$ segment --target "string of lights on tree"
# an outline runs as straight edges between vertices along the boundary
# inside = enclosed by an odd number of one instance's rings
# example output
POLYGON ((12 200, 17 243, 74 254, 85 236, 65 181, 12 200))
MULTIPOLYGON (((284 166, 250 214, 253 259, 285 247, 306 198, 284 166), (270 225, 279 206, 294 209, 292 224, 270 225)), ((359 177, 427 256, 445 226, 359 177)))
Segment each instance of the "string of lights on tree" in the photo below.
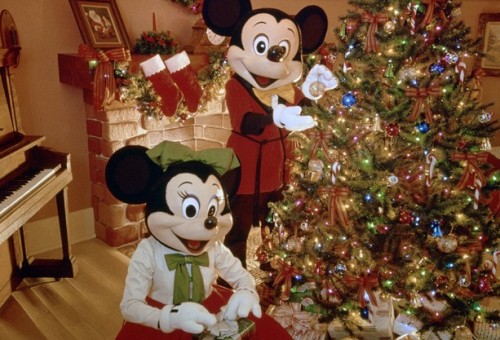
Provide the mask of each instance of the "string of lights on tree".
MULTIPOLYGON (((423 323, 422 332, 429 329, 446 331, 457 336, 472 335, 473 322, 488 322, 492 328, 500 327, 499 311, 490 313, 479 303, 486 296, 499 296, 499 283, 495 276, 498 256, 500 185, 500 160, 490 153, 490 140, 499 127, 490 110, 491 103, 481 104, 481 70, 470 67, 481 53, 479 40, 470 38, 470 29, 461 20, 460 2, 452 0, 350 0, 351 10, 342 18, 337 33, 339 44, 326 46, 306 60, 306 69, 319 62, 332 65, 340 81, 340 88, 325 93, 321 100, 303 111, 317 119, 318 128, 290 135, 298 147, 290 164, 291 181, 281 202, 271 204, 272 212, 267 221, 275 227, 267 229, 257 253, 258 260, 263 263, 270 261, 275 271, 268 275, 283 301, 302 301, 306 292, 312 300, 306 310, 318 312, 326 321, 337 317, 349 326, 354 314, 368 320, 375 303, 375 293, 386 299, 396 299, 399 312, 423 323)), ((321 85, 313 83, 311 91, 321 93, 321 85)))

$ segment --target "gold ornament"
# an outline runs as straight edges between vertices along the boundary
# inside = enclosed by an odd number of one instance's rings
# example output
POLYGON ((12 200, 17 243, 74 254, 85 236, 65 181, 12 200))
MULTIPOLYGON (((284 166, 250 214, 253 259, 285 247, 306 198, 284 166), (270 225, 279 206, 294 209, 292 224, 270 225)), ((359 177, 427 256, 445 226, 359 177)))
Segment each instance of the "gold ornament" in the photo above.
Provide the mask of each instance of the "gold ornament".
POLYGON ((474 338, 472 331, 467 327, 465 326, 458 326, 455 331, 454 335, 454 339, 457 340, 473 340, 474 338))
POLYGON ((387 21, 384 25, 384 31, 389 34, 394 32, 395 28, 395 23, 392 21, 387 21))
POLYGON ((437 238, 436 242, 439 250, 444 253, 449 253, 454 252, 457 248, 458 244, 458 240, 456 236, 451 234, 441 237, 437 238))
POLYGON ((315 182, 319 181, 322 177, 324 167, 324 163, 319 159, 311 159, 308 164, 308 176, 310 180, 310 181, 315 182))
POLYGON ((310 94, 314 97, 319 97, 323 95, 326 89, 325 85, 322 82, 316 81, 310 84, 309 90, 310 94))

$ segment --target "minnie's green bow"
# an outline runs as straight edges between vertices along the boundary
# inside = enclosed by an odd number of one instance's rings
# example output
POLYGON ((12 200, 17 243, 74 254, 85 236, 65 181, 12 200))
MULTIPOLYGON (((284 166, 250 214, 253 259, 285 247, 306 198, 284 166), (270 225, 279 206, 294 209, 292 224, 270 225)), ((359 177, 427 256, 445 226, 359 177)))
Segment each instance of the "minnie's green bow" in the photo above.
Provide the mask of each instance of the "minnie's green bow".
POLYGON ((228 171, 238 167, 240 164, 232 149, 226 148, 221 148, 209 149, 198 151, 194 151, 190 148, 177 142, 164 141, 146 152, 153 162, 162 167, 163 171, 167 170, 169 166, 175 163, 196 160, 213 167, 218 174, 222 176, 228 171))

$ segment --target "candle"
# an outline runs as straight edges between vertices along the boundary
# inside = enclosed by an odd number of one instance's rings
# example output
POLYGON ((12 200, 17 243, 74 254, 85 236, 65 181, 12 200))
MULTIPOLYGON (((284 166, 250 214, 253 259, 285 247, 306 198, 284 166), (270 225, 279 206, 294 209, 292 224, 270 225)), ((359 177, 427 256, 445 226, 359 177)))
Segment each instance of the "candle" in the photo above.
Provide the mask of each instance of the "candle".
POLYGON ((155 12, 152 13, 153 30, 154 31, 156 31, 156 19, 155 12))

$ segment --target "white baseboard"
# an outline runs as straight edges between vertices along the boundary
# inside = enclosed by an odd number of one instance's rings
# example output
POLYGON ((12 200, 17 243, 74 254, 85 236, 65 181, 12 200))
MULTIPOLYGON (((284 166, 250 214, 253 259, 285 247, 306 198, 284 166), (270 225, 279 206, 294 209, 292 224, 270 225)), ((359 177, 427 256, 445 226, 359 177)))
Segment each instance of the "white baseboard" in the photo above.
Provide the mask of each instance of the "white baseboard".
MULTIPOLYGON (((48 251, 61 248, 61 244, 60 237, 58 216, 47 218, 27 223, 24 228, 28 256, 39 254, 48 251)), ((94 227, 94 214, 92 208, 85 209, 69 213, 68 218, 68 232, 71 245, 72 244, 91 239, 96 237, 94 227)))

